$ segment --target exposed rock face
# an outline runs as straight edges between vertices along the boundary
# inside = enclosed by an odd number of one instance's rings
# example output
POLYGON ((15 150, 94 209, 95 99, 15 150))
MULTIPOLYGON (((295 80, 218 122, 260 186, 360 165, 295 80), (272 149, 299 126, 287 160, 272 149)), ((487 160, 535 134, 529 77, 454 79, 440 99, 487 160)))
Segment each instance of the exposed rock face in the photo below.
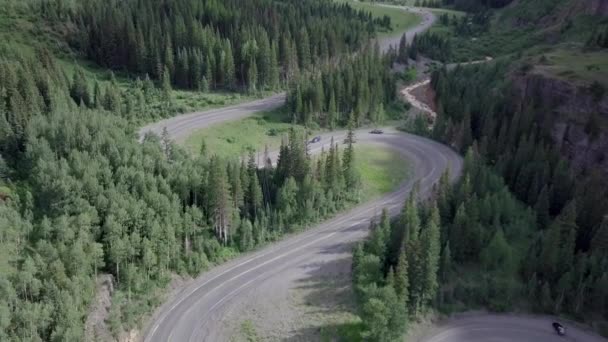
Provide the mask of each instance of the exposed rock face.
POLYGON ((111 303, 111 296, 114 290, 112 274, 102 274, 97 277, 96 284, 96 295, 89 314, 85 323, 85 341, 113 341, 114 339, 107 326, 105 321, 108 316, 111 303))
MULTIPOLYGON (((598 100, 593 94, 588 87, 579 86, 569 82, 539 74, 533 74, 513 76, 514 94, 520 101, 520 105, 532 98, 542 99, 542 108, 551 108, 552 130, 552 137, 564 156, 570 160, 574 168, 579 171, 598 168, 608 175, 608 94, 598 100), (599 133, 594 135, 590 133, 590 125, 599 126, 599 133), (590 118, 595 115, 596 122, 590 122, 590 118)), ((608 1, 601 0, 602 4, 608 1)))
POLYGON ((586 14, 592 15, 596 15, 607 16, 608 14, 608 0, 586 0, 582 2, 588 3, 587 4, 586 14))

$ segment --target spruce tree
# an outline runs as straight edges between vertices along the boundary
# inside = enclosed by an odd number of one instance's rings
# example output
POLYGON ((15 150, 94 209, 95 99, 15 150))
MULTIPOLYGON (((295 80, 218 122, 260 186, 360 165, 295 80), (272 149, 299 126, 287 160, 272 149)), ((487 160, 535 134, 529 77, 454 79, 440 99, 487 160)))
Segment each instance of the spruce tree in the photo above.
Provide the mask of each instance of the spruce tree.
POLYGON ((70 90, 70 94, 73 100, 78 104, 83 103, 87 106, 91 106, 91 102, 88 87, 88 83, 85 76, 83 71, 81 68, 77 68, 73 75, 72 84, 70 90))
POLYGON ((395 272, 395 283, 394 287, 397 294, 401 300, 399 301, 405 306, 403 307, 408 307, 409 293, 409 287, 408 266, 408 262, 404 246, 400 251, 398 260, 395 272))
POLYGON ((420 238, 420 242, 424 254, 423 257, 423 275, 424 273, 423 284, 424 291, 423 298, 427 303, 434 299, 436 295, 438 287, 438 283, 437 279, 439 267, 440 251, 440 242, 439 213, 437 207, 433 206, 431 213, 431 217, 429 218, 425 228, 422 231, 420 238))
POLYGON ((162 80, 161 84, 162 96, 163 102, 164 100, 167 104, 168 103, 172 102, 172 98, 171 75, 169 70, 167 66, 165 66, 162 73, 162 80))
POLYGON ((223 244, 227 244, 230 233, 231 221, 233 216, 229 188, 227 180, 226 169, 223 162, 216 156, 211 159, 210 165, 210 169, 207 188, 209 189, 208 197, 209 205, 208 211, 216 234, 218 238, 223 244))
POLYGON ((351 121, 345 142, 347 146, 344 151, 343 160, 343 170, 346 188, 349 189, 357 189, 359 185, 359 178, 356 170, 355 159, 355 152, 354 147, 355 139, 355 135, 353 127, 354 125, 351 121))

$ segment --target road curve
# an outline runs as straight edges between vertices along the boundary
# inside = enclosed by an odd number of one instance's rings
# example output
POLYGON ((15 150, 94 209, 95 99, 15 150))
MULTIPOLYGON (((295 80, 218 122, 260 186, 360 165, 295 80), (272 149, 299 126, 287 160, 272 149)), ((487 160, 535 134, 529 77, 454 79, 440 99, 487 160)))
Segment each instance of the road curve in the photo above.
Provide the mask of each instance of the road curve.
MULTIPOLYGON (((269 280, 287 270, 306 272, 301 266, 305 264, 321 264, 330 260, 332 251, 339 249, 341 244, 363 238, 366 234, 370 219, 386 208, 394 215, 398 213, 414 183, 419 182, 421 195, 428 195, 432 188, 446 168, 450 168, 452 177, 457 177, 462 167, 462 158, 448 147, 428 139, 391 130, 386 128, 383 135, 374 135, 362 130, 356 132, 357 144, 374 144, 395 150, 409 161, 412 169, 410 178, 391 194, 359 206, 335 217, 303 233, 296 235, 256 252, 242 257, 213 269, 196 279, 193 283, 160 309, 154 323, 148 329, 145 341, 227 341, 230 337, 223 327, 222 321, 232 304, 247 301, 247 291, 253 288, 265 287, 271 290, 276 289, 277 283, 269 280)), ((337 142, 341 142, 344 137, 344 132, 333 132, 322 137, 322 143, 313 144, 310 149, 311 153, 316 153, 323 149, 329 148, 330 136, 334 136, 337 142)))
MULTIPOLYGON (((291 236, 279 242, 216 267, 194 280, 158 309, 152 320, 143 332, 143 341, 228 341, 231 337, 225 321, 242 318, 243 302, 258 309, 255 314, 266 317, 272 309, 260 304, 281 302, 282 307, 290 304, 285 302, 286 289, 291 289, 296 282, 323 268, 338 272, 344 271, 344 265, 337 267, 332 264, 336 259, 350 252, 350 242, 359 240, 367 235, 369 221, 385 207, 395 216, 415 182, 419 182, 422 197, 428 195, 432 187, 446 168, 451 170, 452 180, 458 176, 462 168, 462 159, 454 152, 442 144, 423 138, 386 129, 384 135, 372 135, 364 131, 357 131, 357 144, 374 144, 395 150, 412 164, 412 173, 408 181, 402 184, 393 193, 356 207, 300 234, 291 236)), ((486 315, 463 316, 448 320, 431 330, 420 342, 534 341, 539 342, 559 340, 551 329, 549 318, 484 314, 486 315)), ((179 143, 195 130, 223 122, 240 119, 260 111, 267 111, 281 106, 285 100, 285 93, 267 98, 224 108, 193 113, 168 119, 143 127, 139 132, 140 140, 147 131, 160 134, 165 126, 171 137, 179 143)), ((568 336, 562 340, 598 342, 606 340, 567 325, 568 336)), ((427 29, 437 18, 427 10, 408 8, 423 15, 421 24, 408 32, 408 38, 427 29)), ((309 146, 312 154, 328 148, 331 135, 339 142, 343 139, 344 132, 334 132, 323 135, 322 142, 309 146)), ((383 51, 399 43, 401 34, 379 41, 383 51)), ((276 321, 270 320, 269 325, 278 324, 293 317, 279 317, 276 321)))
POLYGON ((400 32, 390 36, 378 40, 381 51, 387 51, 391 45, 397 49, 403 34, 406 33, 408 43, 413 39, 414 35, 420 34, 426 31, 434 24, 437 19, 436 15, 427 9, 408 6, 403 6, 384 4, 377 4, 377 6, 392 8, 396 10, 404 10, 411 13, 417 14, 421 19, 420 23, 405 32, 400 32))
MULTIPOLYGON (((379 214, 384 207, 393 215, 397 214, 413 185, 419 181, 421 196, 427 196, 445 169, 450 168, 453 180, 459 175, 462 167, 462 158, 448 147, 428 139, 395 131, 387 128, 384 135, 373 135, 365 131, 356 131, 357 144, 374 144, 395 150, 411 164, 411 176, 393 192, 381 198, 358 206, 300 234, 292 236, 261 250, 243 256, 215 268, 197 278, 158 309, 151 322, 143 331, 144 341, 225 341, 230 339, 230 332, 226 332, 223 320, 236 303, 246 302, 248 294, 252 289, 268 291, 272 294, 291 286, 290 280, 294 274, 302 275, 310 270, 309 264, 320 267, 332 259, 332 251, 341 251, 344 243, 359 240, 366 236, 370 219, 379 214)), ((225 108, 194 113, 165 120, 144 127, 139 131, 140 140, 146 132, 161 133, 165 127, 172 139, 182 141, 193 131, 222 122, 240 119, 259 111, 264 111, 279 107, 284 103, 285 94, 278 94, 268 98, 225 108)), ((324 135, 321 142, 310 146, 310 152, 314 154, 329 147, 331 135, 340 143, 344 137, 344 132, 335 132, 324 135)), ((431 12, 415 9, 425 17, 419 26, 410 30, 411 36, 428 28, 436 18, 431 12)), ((399 41, 400 35, 391 38, 380 45, 384 51, 399 41)))
MULTIPOLYGON (((257 112, 267 111, 278 108, 285 103, 286 93, 280 93, 269 97, 258 100, 217 109, 195 112, 166 119, 142 127, 139 131, 140 141, 147 132, 153 132, 160 135, 165 127, 171 138, 177 142, 182 142, 192 133, 197 130, 208 127, 214 124, 236 120, 252 115, 257 112)), ((403 10, 420 15, 422 18, 420 24, 406 31, 409 41, 416 34, 427 30, 437 19, 435 15, 428 10, 410 7, 404 7, 388 5, 381 5, 399 10, 403 10)), ((399 33, 392 36, 379 39, 379 46, 382 51, 387 51, 390 46, 398 46, 401 37, 403 33, 399 33)))
POLYGON ((281 107, 285 102, 286 97, 285 93, 281 93, 269 97, 245 103, 222 108, 190 113, 162 120, 142 127, 139 131, 139 136, 141 140, 146 133, 151 132, 160 135, 165 127, 171 138, 177 142, 182 142, 191 134, 195 131, 219 123, 236 120, 250 116, 257 112, 269 111, 281 107))
POLYGON ((527 315, 493 314, 464 314, 448 320, 434 329, 423 338, 416 341, 421 342, 481 342, 496 341, 539 342, 562 341, 593 342, 605 342, 608 340, 582 329, 575 325, 562 322, 566 329, 566 336, 562 337, 558 336, 551 325, 554 320, 549 317, 544 317, 527 315))

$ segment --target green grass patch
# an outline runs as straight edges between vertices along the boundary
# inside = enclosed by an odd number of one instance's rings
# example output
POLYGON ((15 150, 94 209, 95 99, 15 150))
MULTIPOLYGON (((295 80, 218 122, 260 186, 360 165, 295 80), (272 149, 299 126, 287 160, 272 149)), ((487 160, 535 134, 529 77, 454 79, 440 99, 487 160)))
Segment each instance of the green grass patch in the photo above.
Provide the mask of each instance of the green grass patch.
POLYGON ((271 150, 275 150, 280 147, 281 139, 286 136, 291 127, 304 131, 304 127, 299 125, 294 125, 285 121, 285 114, 281 109, 271 112, 262 113, 240 120, 213 125, 211 128, 207 128, 196 131, 186 139, 185 146, 193 153, 199 153, 204 140, 208 152, 223 157, 233 157, 245 155, 250 151, 263 151, 266 145, 271 150))
POLYGON ((356 316, 350 319, 350 321, 345 323, 333 325, 324 326, 320 328, 321 337, 321 341, 326 342, 337 341, 344 341, 355 342, 362 341, 361 335, 363 331, 363 322, 356 316))
POLYGON ((580 82, 587 84, 591 83, 595 81, 608 87, 608 52, 604 51, 583 51, 579 48, 564 48, 552 51, 535 58, 535 70, 546 73, 552 76, 576 82, 580 82))
POLYGON ((377 146, 366 146, 363 145, 355 147, 356 155, 356 166, 362 180, 362 199, 367 200, 372 199, 396 189, 409 175, 410 169, 408 164, 398 152, 377 146))
POLYGON ((271 94, 266 92, 258 93, 253 95, 227 92, 209 92, 207 93, 195 91, 177 90, 173 90, 173 97, 179 112, 184 113, 233 105, 249 101, 269 95, 271 94))
POLYGON ((240 331, 242 339, 239 341, 255 342, 260 340, 252 321, 248 320, 241 322, 241 324, 240 331))
POLYGON ((392 30, 387 30, 378 32, 379 37, 391 36, 403 32, 412 27, 419 24, 422 19, 417 15, 400 9, 381 6, 372 3, 348 1, 339 1, 341 2, 345 2, 354 8, 359 10, 363 10, 371 13, 374 18, 381 18, 387 15, 391 20, 392 30))

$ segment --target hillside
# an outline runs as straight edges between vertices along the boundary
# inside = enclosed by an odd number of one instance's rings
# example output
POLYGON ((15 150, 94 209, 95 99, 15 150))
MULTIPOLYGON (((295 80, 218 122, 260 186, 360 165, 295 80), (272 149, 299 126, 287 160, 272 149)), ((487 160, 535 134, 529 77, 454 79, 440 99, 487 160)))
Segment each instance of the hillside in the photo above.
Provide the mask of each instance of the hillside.
POLYGON ((603 285, 595 263, 583 264, 587 260, 601 260, 605 246, 603 235, 608 209, 608 161, 608 99, 605 92, 608 82, 608 51, 604 41, 608 18, 608 1, 531 1, 522 0, 510 2, 499 8, 487 8, 470 13, 465 20, 440 20, 442 29, 420 38, 416 47, 421 54, 432 53, 435 46, 454 47, 451 52, 443 55, 445 61, 491 56, 495 61, 468 66, 438 69, 433 74, 431 84, 437 95, 438 119, 433 128, 432 136, 464 152, 471 147, 500 175, 516 197, 535 211, 538 235, 527 252, 529 262, 520 271, 528 283, 529 298, 526 304, 534 306, 533 311, 570 316, 590 322, 600 329, 606 330, 605 308, 589 300, 594 295, 584 298, 572 292, 576 287, 570 278, 575 272, 585 284, 594 284, 595 291, 603 285), (553 243, 569 240, 576 253, 560 262, 559 269, 551 265, 553 243), (567 220, 575 229, 558 233, 558 226, 567 220))
MULTIPOLYGON (((1 0, 0 13, 0 341, 93 341, 96 331, 85 335, 84 324, 96 292, 96 280, 114 280, 112 298, 101 298, 99 305, 113 304, 108 309, 103 336, 124 337, 122 333, 140 325, 142 317, 159 304, 158 299, 172 279, 196 275, 207 268, 333 214, 357 202, 354 174, 347 175, 348 189, 339 167, 334 167, 337 187, 329 191, 305 158, 304 137, 292 132, 290 146, 283 149, 297 160, 279 163, 282 173, 258 170, 254 161, 244 165, 234 159, 226 160, 203 153, 192 156, 165 137, 149 136, 141 143, 136 139, 136 128, 142 123, 172 116, 179 112, 226 105, 284 89, 290 80, 363 47, 381 24, 369 14, 324 0, 306 1, 233 1, 197 0, 161 1, 1 0), (303 194, 294 197, 299 188, 312 187, 309 195, 325 201, 313 201, 303 194), (276 205, 278 193, 295 199, 288 205, 276 205)), ((330 161, 352 171, 353 164, 342 160, 342 153, 332 152, 330 161)), ((383 64, 369 53, 364 66, 380 68, 383 64)))

